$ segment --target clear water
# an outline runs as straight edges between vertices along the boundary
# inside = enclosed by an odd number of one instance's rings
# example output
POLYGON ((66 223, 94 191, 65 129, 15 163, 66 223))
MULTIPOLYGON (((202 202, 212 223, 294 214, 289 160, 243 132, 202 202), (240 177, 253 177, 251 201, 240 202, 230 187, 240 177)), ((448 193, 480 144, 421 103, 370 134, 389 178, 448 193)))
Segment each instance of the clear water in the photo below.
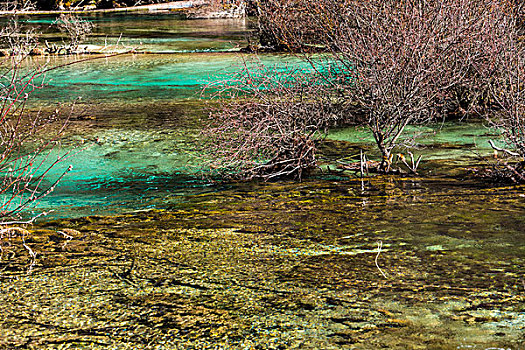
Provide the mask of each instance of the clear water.
MULTIPOLYGON (((49 178, 56 177, 71 164, 74 168, 57 187, 55 191, 41 201, 36 210, 54 210, 49 217, 75 217, 94 214, 112 214, 150 208, 164 209, 185 200, 187 195, 218 191, 219 187, 211 185, 200 173, 198 159, 193 151, 192 143, 198 135, 198 131, 187 126, 173 125, 172 129, 153 125, 148 128, 139 127, 135 129, 127 125, 126 127, 100 128, 81 128, 82 136, 74 135, 74 140, 85 140, 83 145, 78 147, 78 153, 54 169, 49 178)), ((444 127, 443 134, 434 145, 428 137, 425 141, 437 148, 417 150, 416 155, 422 154, 430 169, 423 168, 423 173, 433 172, 443 175, 447 175, 447 167, 464 167, 476 163, 477 154, 490 152, 489 147, 473 147, 472 142, 465 134, 478 133, 477 142, 485 146, 488 136, 480 136, 485 129, 477 123, 461 127, 451 124, 444 127), (439 142, 450 142, 460 146, 460 149, 447 149, 439 142), (469 144, 461 143, 461 137, 465 137, 469 144)), ((354 145, 365 147, 369 145, 366 140, 354 145)), ((355 135, 352 130, 348 130, 349 135, 355 135)))
MULTIPOLYGON (((249 33, 249 21, 242 19, 232 19, 198 20, 186 21, 175 15, 156 15, 152 16, 144 15, 138 21, 136 16, 124 15, 114 15, 110 16, 89 16, 83 18, 95 24, 93 34, 83 43, 87 45, 113 46, 118 43, 121 48, 133 48, 137 50, 157 53, 190 52, 209 52, 229 50, 245 46, 249 33)), ((47 16, 32 18, 20 17, 21 22, 28 27, 32 27, 41 34, 41 38, 51 43, 55 42, 59 43, 66 40, 65 36, 58 32, 53 23, 57 17, 47 16)), ((0 19, 0 25, 7 22, 7 19, 0 19)))
MULTIPOLYGON (((199 126, 205 116, 204 103, 200 99, 204 85, 236 70, 246 56, 230 53, 176 53, 178 54, 128 55, 80 63, 50 71, 46 76, 46 87, 32 94, 33 102, 44 108, 52 108, 57 102, 68 103, 76 101, 68 138, 64 150, 70 145, 77 145, 76 155, 54 169, 49 179, 56 177, 68 166, 73 165, 73 171, 61 182, 53 193, 41 201, 38 207, 28 214, 54 209, 50 217, 80 216, 92 214, 110 214, 148 208, 165 208, 183 199, 185 195, 216 190, 199 174, 198 159, 193 151, 195 138, 199 136, 199 126)), ((479 154, 487 154, 490 150, 487 140, 497 138, 497 134, 480 123, 448 123, 427 127, 409 128, 408 135, 418 133, 419 148, 414 149, 416 156, 422 155, 424 160, 422 167, 430 173, 446 173, 449 169, 474 163, 479 154)), ((369 155, 374 156, 373 140, 369 132, 362 127, 331 131, 327 139, 347 142, 350 156, 362 148, 368 149, 369 155)), ((260 58, 263 63, 270 65, 283 65, 297 60, 289 56, 265 55, 260 58)), ((70 61, 63 58, 56 58, 46 63, 50 66, 59 66, 70 61)))
MULTIPOLYGON (((224 54, 217 55, 209 54, 137 55, 130 55, 123 57, 118 57, 82 63, 49 72, 46 78, 48 86, 34 95, 39 101, 46 100, 54 101, 57 97, 64 101, 71 101, 78 97, 87 100, 94 100, 101 102, 111 100, 137 102, 146 100, 153 101, 160 99, 197 99, 202 86, 215 75, 232 71, 232 62, 236 60, 236 55, 224 54)), ((63 61, 59 60, 49 64, 60 65, 63 61)))
MULTIPOLYGON (((246 64, 250 64, 251 57, 237 53, 177 53, 152 55, 136 54, 128 54, 121 56, 91 60, 49 71, 45 77, 46 87, 36 92, 33 97, 40 103, 61 101, 66 102, 74 101, 80 97, 85 100, 103 103, 109 100, 113 103, 125 102, 153 102, 161 100, 199 99, 203 88, 207 83, 212 82, 236 71, 246 59, 246 64)), ((277 69, 281 69, 288 64, 300 64, 297 59, 286 55, 261 55, 259 61, 277 69)), ((49 67, 59 67, 70 62, 76 58, 48 58, 44 59, 33 59, 35 64, 45 64, 49 67)), ((85 56, 80 56, 76 59, 85 59, 85 56)))
MULTIPOLYGON (((39 211, 52 211, 47 217, 80 216, 94 214, 107 214, 147 208, 164 208, 179 200, 182 195, 210 190, 209 181, 202 178, 193 149, 200 131, 199 126, 206 114, 201 94, 206 84, 235 71, 246 57, 232 53, 175 53, 177 54, 128 55, 79 63, 50 71, 45 76, 45 87, 31 94, 33 108, 53 109, 56 104, 75 105, 71 123, 61 151, 66 152, 72 150, 75 155, 53 169, 49 177, 51 181, 71 165, 72 170, 51 195, 42 200, 36 209, 26 214, 33 215, 39 211)), ((267 65, 283 65, 296 59, 286 56, 275 56, 267 55, 260 58, 267 65)), ((45 63, 50 67, 65 65, 73 58, 53 58, 43 60, 35 59, 33 63, 45 63)))

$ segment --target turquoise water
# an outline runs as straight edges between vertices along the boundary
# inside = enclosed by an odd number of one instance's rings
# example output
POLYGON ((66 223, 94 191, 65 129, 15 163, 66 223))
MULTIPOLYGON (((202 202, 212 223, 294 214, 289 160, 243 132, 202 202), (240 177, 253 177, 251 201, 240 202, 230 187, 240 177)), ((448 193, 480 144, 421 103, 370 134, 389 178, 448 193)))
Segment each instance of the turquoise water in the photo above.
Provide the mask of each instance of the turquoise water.
MULTIPOLYGON (((486 123, 479 121, 474 122, 449 122, 441 124, 422 126, 408 126, 405 131, 405 135, 401 139, 406 141, 406 143, 409 148, 401 146, 397 151, 404 154, 408 149, 414 153, 423 155, 425 160, 459 160, 465 157, 473 157, 481 154, 485 154, 491 150, 488 140, 494 140, 497 144, 500 137, 500 132, 491 127, 486 123)), ((333 140, 345 141, 351 143, 363 145, 363 144, 374 145, 373 135, 364 127, 357 127, 338 130, 334 130, 329 134, 329 138, 333 140)))
MULTIPOLYGON (((139 54, 127 54, 122 56, 98 59, 80 63, 49 71, 46 75, 46 87, 35 93, 34 97, 40 102, 73 101, 79 97, 85 100, 100 102, 111 100, 135 102, 148 100, 153 101, 160 100, 199 99, 203 87, 208 83, 223 78, 239 69, 244 60, 251 60, 251 57, 237 53, 197 53, 191 54, 178 53, 149 55, 139 54)), ((297 59, 284 55, 261 55, 260 61, 277 69, 285 69, 286 64, 297 63, 297 59)), ((68 62, 73 59, 54 58, 46 61, 36 59, 34 63, 45 63, 50 67, 56 67, 68 62)), ((80 55, 80 59, 86 58, 80 55)))
MULTIPOLYGON (((112 16, 89 16, 83 18, 95 24, 93 34, 83 43, 91 45, 110 46, 118 44, 122 48, 126 47, 148 52, 208 52, 228 50, 246 46, 249 24, 245 19, 218 19, 212 20, 202 19, 189 21, 183 20, 177 15, 156 15, 152 16, 142 15, 138 21, 136 16, 124 15, 114 15, 112 16)), ((48 17, 20 18, 24 25, 35 28, 37 32, 41 33, 41 38, 50 42, 60 42, 67 39, 62 34, 58 32, 53 24, 57 17, 47 16, 48 17)), ((5 23, 6 19, 0 19, 0 24, 5 23)))
MULTIPOLYGON (((234 53, 178 53, 174 54, 137 55, 131 54, 79 63, 50 71, 46 76, 46 87, 33 94, 33 101, 42 106, 54 106, 58 101, 67 104, 77 101, 63 151, 75 144, 75 155, 53 170, 49 177, 50 181, 72 164, 73 169, 51 195, 42 200, 30 215, 43 211, 53 210, 49 217, 83 216, 93 214, 111 214, 151 208, 166 208, 185 200, 185 196, 219 190, 202 177, 200 160, 194 151, 201 125, 205 120, 204 103, 200 100, 203 87, 208 83, 236 71, 249 57, 234 53)), ((487 140, 497 138, 496 133, 480 123, 446 123, 448 124, 408 129, 408 135, 419 134, 414 154, 423 156, 423 167, 436 174, 436 167, 444 169, 475 163, 479 153, 486 154, 490 152, 487 140)), ((374 156, 373 139, 369 132, 361 127, 330 131, 328 139, 347 143, 349 155, 355 155, 361 148, 368 149, 369 156, 374 156)), ((262 63, 282 67, 297 60, 287 56, 267 55, 260 58, 262 63)), ((56 58, 46 63, 51 67, 70 62, 63 58, 56 58)))
MULTIPOLYGON (((74 167, 64 180, 60 182, 55 191, 41 201, 35 212, 53 210, 49 217, 75 217, 96 214, 112 214, 150 208, 164 208, 180 201, 182 196, 210 191, 208 183, 199 176, 189 163, 189 153, 186 145, 187 137, 180 132, 162 129, 150 130, 129 130, 118 128, 105 128, 81 134, 85 143, 75 148, 77 154, 53 169, 48 178, 53 179, 70 166, 74 167)), ((81 140, 77 134, 74 140, 81 140)))
MULTIPOLYGON (((152 208, 169 208, 186 200, 188 195, 207 193, 222 190, 222 186, 213 185, 210 181, 202 177, 200 159, 194 152, 194 146, 199 131, 191 126, 175 124, 168 126, 162 123, 145 127, 139 118, 135 123, 122 125, 118 118, 112 127, 91 125, 87 126, 73 121, 71 144, 81 144, 75 148, 77 154, 53 169, 48 178, 53 179, 70 166, 74 169, 60 182, 55 191, 43 199, 31 214, 52 210, 49 217, 75 217, 96 214, 112 214, 152 208)), ((436 176, 446 176, 449 169, 464 168, 477 163, 477 155, 490 153, 487 140, 494 135, 485 135, 486 129, 483 125, 477 124, 459 125, 453 123, 444 125, 439 133, 429 131, 425 138, 427 147, 412 151, 417 155, 423 155, 423 163, 421 167, 424 175, 432 173, 436 176)), ((351 139, 351 145, 355 146, 354 153, 360 148, 370 147, 369 134, 349 129, 329 135, 329 139, 340 140, 347 137, 351 139), (368 136, 357 139, 356 135, 368 136)), ((61 151, 68 150, 64 146, 61 151)))
MULTIPOLYGON (((45 77, 46 86, 32 94, 32 102, 36 107, 52 109, 59 102, 67 106, 74 102, 75 106, 67 136, 62 147, 62 152, 71 150, 76 154, 52 170, 49 176, 50 182, 71 165, 73 169, 59 184, 54 192, 40 202, 37 208, 26 214, 33 215, 41 211, 54 211, 47 217, 80 216, 94 214, 116 213, 148 208, 164 208, 180 201, 184 195, 218 190, 202 178, 199 158, 194 155, 195 141, 199 134, 202 121, 206 114, 201 94, 205 85, 236 71, 243 61, 251 58, 235 53, 178 53, 174 54, 137 55, 133 54, 84 62, 52 70, 45 77)), ((261 62, 282 67, 288 62, 298 62, 290 56, 261 56, 261 62)), ((45 62, 50 68, 70 62, 71 58, 54 58, 45 62)), ((33 63, 43 63, 37 59, 33 63)))
MULTIPOLYGON (((31 102, 39 108, 53 108, 57 103, 76 104, 62 152, 68 151, 74 145, 74 156, 53 170, 49 177, 50 182, 70 165, 74 168, 50 196, 44 199, 31 215, 40 211, 54 209, 53 216, 80 216, 90 214, 116 213, 139 209, 168 207, 188 194, 217 190, 201 177, 199 159, 194 152, 195 142, 206 114, 201 94, 204 86, 237 70, 244 64, 255 64, 250 56, 234 53, 217 52, 209 53, 198 52, 203 44, 212 44, 212 51, 225 50, 224 42, 232 44, 227 48, 244 45, 249 30, 246 21, 230 20, 206 20, 184 21, 172 16, 145 16, 139 21, 129 16, 87 18, 97 24, 96 34, 88 39, 87 44, 96 44, 101 39, 122 37, 148 43, 148 49, 158 54, 130 54, 78 63, 49 71, 45 78, 46 86, 33 94, 31 102), (187 47, 172 46, 176 43, 184 43, 187 47)), ((436 173, 436 166, 446 169, 459 165, 474 163, 479 153, 486 154, 490 151, 487 140, 498 137, 496 133, 481 124, 450 124, 408 129, 408 134, 420 134, 413 153, 424 156, 423 169, 428 162, 429 171, 436 173)), ((345 142, 350 157, 363 148, 374 157, 373 140, 369 132, 361 127, 330 131, 328 139, 345 142)), ((298 65, 298 59, 284 55, 262 55, 259 59, 263 64, 285 70, 286 64, 298 65)), ((49 28, 50 18, 27 19, 25 24, 38 26, 49 39, 58 39, 57 33, 49 28)), ((56 67, 86 56, 72 57, 34 58, 33 63, 56 67)))
POLYGON ((167 55, 130 55, 123 57, 118 57, 77 64, 50 72, 47 76, 48 86, 35 96, 41 101, 45 99, 54 100, 58 97, 64 101, 73 100, 78 97, 99 102, 107 100, 139 100, 178 99, 197 98, 202 86, 215 75, 230 71, 235 55, 189 55, 185 54, 167 55))

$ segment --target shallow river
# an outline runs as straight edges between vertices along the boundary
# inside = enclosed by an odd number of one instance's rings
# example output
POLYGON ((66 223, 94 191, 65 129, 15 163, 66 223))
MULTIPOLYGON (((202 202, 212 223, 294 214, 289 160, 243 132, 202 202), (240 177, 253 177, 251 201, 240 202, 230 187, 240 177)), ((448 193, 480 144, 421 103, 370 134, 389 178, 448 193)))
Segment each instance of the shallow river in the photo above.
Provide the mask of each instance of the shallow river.
MULTIPOLYGON (((205 120, 204 104, 198 97, 204 83, 232 70, 241 62, 238 54, 219 51, 245 45, 246 25, 241 21, 181 21, 169 16, 136 18, 124 17, 97 18, 97 33, 91 43, 122 39, 126 46, 140 46, 156 54, 129 55, 83 63, 51 72, 46 78, 49 85, 34 95, 34 107, 49 108, 78 99, 62 151, 74 148, 79 152, 58 167, 51 179, 71 164, 74 168, 52 193, 27 215, 52 210, 47 217, 26 228, 32 233, 24 239, 36 258, 14 238, 5 244, 0 265, 0 348, 220 349, 525 349, 525 187, 492 184, 472 176, 472 169, 484 164, 477 156, 491 154, 486 140, 497 138, 497 134, 480 123, 451 123, 425 127, 416 154, 423 154, 421 176, 359 178, 351 174, 327 171, 336 156, 357 156, 361 148, 373 156, 370 134, 358 128, 331 131, 323 151, 324 171, 300 183, 213 184, 201 177, 192 147, 205 120)), ((57 40, 56 33, 46 28, 50 19, 30 19, 43 30, 49 40, 57 40)), ((292 60, 282 56, 264 56, 263 62, 275 63, 292 60)))

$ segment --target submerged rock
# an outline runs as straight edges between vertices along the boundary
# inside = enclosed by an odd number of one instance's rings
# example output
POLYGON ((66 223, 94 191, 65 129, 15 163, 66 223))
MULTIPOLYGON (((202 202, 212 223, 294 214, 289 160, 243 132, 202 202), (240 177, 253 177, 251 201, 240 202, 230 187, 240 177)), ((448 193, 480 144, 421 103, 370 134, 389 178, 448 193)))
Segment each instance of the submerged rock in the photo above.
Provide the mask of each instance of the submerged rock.
POLYGON ((349 183, 305 182, 298 184, 263 184, 251 190, 231 190, 200 196, 169 210, 147 210, 119 216, 103 216, 51 221, 29 228, 32 240, 28 242, 38 257, 31 274, 27 275, 27 252, 16 248, 0 262, 0 328, 0 343, 6 347, 58 348, 62 346, 98 348, 157 348, 242 349, 246 348, 391 349, 422 348, 515 348, 523 345, 525 297, 520 277, 523 273, 521 243, 510 246, 505 242, 523 242, 522 219, 523 203, 512 201, 517 194, 465 188, 448 192, 441 185, 424 193, 417 186, 417 196, 404 185, 375 178, 368 181, 366 197, 349 183), (503 211, 494 211, 492 203, 497 202, 503 211), (439 246, 455 248, 447 250, 427 248, 439 246), (506 230, 492 230, 497 223, 506 230), (383 277, 378 267, 386 272, 387 278, 383 277))

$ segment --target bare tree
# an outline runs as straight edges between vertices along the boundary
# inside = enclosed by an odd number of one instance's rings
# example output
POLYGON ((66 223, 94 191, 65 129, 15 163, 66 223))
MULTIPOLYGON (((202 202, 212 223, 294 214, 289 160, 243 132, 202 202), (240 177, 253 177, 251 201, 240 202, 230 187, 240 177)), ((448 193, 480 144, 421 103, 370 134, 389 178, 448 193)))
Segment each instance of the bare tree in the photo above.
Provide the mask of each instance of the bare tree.
POLYGON ((498 70, 491 84, 491 93, 490 97, 493 102, 493 113, 488 115, 491 125, 502 132, 504 144, 499 147, 493 140, 489 141, 495 152, 501 155, 492 171, 492 175, 499 178, 516 182, 525 182, 525 57, 525 44, 521 38, 524 5, 520 3, 513 8, 509 8, 509 15, 506 22, 499 24, 506 27, 505 47, 501 50, 497 64, 498 70))
POLYGON ((28 0, 24 1, 24 0, 19 1, 17 0, 8 0, 6 1, 0 1, 0 11, 28 11, 32 10, 36 8, 36 5, 34 1, 28 0))
POLYGON ((38 35, 34 29, 35 28, 22 28, 17 18, 11 18, 6 26, 0 29, 0 47, 7 50, 7 54, 16 57, 25 57, 38 45, 38 35))
POLYGON ((498 24, 506 18, 507 2, 496 0, 449 0, 441 1, 419 0, 300 0, 265 0, 259 2, 259 11, 266 35, 271 35, 275 44, 303 54, 303 58, 311 62, 325 79, 331 91, 338 91, 348 103, 358 105, 360 114, 364 116, 383 158, 380 167, 382 171, 389 172, 395 148, 399 146, 405 127, 409 124, 424 123, 446 115, 451 109, 467 113, 482 107, 502 43, 505 28, 498 24), (330 53, 329 58, 321 59, 311 53, 321 51, 330 53))

